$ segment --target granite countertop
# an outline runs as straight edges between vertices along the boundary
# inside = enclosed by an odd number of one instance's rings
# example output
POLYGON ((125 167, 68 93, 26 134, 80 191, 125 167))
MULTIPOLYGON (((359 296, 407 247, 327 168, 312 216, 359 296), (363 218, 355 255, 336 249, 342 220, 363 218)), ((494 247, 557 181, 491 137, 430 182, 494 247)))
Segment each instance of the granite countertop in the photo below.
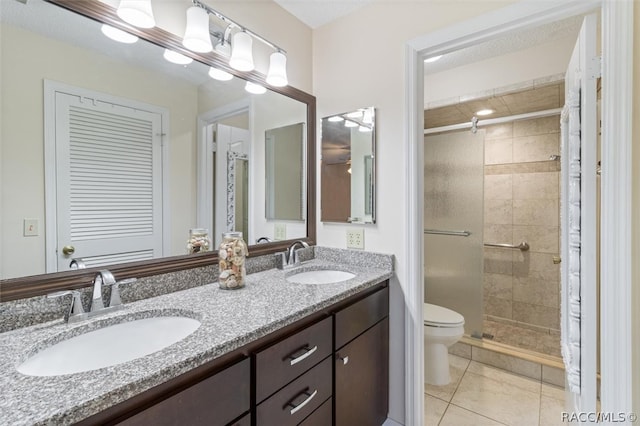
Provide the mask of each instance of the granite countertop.
POLYGON ((310 260, 290 270, 271 269, 246 276, 246 288, 239 290, 221 290, 216 283, 193 288, 127 304, 123 310, 76 324, 68 324, 58 320, 0 334, 0 370, 0 387, 2 394, 0 401, 0 417, 2 424, 21 425, 46 424, 70 424, 90 416, 253 341, 391 277, 393 273, 393 261, 391 256, 381 255, 372 262, 353 261, 326 250, 323 257, 310 260), (92 371, 60 376, 38 377, 23 375, 15 368, 31 354, 69 335, 80 334, 105 325, 145 317, 178 315, 196 318, 202 325, 192 334, 165 349, 125 363, 92 371), (355 277, 341 283, 316 285, 292 284, 284 279, 296 270, 335 269, 354 273, 355 277))

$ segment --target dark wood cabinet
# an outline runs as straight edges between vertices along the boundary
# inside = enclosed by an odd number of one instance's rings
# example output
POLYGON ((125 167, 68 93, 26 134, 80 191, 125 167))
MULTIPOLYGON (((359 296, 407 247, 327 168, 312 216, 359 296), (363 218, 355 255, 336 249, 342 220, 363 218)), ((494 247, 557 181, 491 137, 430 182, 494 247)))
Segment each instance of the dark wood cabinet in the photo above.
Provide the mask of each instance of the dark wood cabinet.
POLYGON ((250 410, 250 364, 249 359, 245 359, 185 389, 118 423, 123 426, 181 426, 187 423, 191 426, 205 425, 212 426, 225 426, 234 420, 250 410))
POLYGON ((358 425, 363 426, 381 426, 387 418, 388 405, 388 318, 385 318, 346 345, 336 351, 334 362, 335 376, 335 388, 334 392, 335 410, 335 425, 340 426, 358 425))
POLYGON ((244 426, 330 426, 380 426, 386 419, 388 408, 388 318, 389 300, 388 281, 312 314, 248 344, 79 422, 80 425, 167 426, 171 425, 244 426))
POLYGON ((255 354, 256 388, 256 401, 259 403, 291 381, 305 372, 331 354, 333 350, 332 343, 332 318, 328 317, 323 320, 304 329, 260 351, 255 354))
POLYGON ((332 393, 332 358, 328 356, 325 360, 257 406, 256 413, 256 426, 294 426, 300 423, 328 399, 332 393))

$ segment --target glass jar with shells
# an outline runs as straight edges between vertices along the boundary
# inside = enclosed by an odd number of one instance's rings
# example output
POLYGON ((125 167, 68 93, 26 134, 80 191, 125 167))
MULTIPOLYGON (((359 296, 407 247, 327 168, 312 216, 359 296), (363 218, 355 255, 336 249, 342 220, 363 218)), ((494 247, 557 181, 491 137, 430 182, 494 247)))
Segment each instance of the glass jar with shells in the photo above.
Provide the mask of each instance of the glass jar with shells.
POLYGON ((219 286, 223 289, 238 289, 244 287, 246 273, 245 264, 245 260, 248 253, 247 245, 243 239, 242 232, 228 232, 222 234, 222 240, 219 247, 219 286))
POLYGON ((210 251, 210 241, 207 229, 203 228, 194 228, 189 230, 189 238, 187 242, 187 253, 191 254, 210 251))

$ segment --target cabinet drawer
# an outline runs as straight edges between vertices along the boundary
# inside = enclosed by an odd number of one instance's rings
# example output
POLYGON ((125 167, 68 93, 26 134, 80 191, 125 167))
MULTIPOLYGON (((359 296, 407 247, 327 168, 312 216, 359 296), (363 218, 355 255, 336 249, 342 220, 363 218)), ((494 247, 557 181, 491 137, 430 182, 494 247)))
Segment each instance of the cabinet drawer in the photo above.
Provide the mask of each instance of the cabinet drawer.
POLYGON ((159 426, 184 425, 187 418, 190 426, 204 425, 213 426, 224 426, 250 409, 250 362, 248 358, 225 369, 178 393, 119 423, 121 425, 159 426))
POLYGON ((260 402, 325 358, 332 352, 332 318, 329 317, 304 329, 289 337, 255 354, 256 366, 256 402, 260 402))
POLYGON ((372 294, 335 314, 335 345, 336 349, 340 348, 370 327, 388 315, 389 309, 388 297, 389 293, 388 286, 372 294))
POLYGON ((332 424, 332 410, 333 400, 334 399, 330 398, 325 402, 302 422, 299 426, 327 426, 332 424))
POLYGON ((269 398, 260 404, 256 410, 256 426, 288 426, 297 425, 312 413, 330 397, 332 392, 332 357, 328 357, 322 362, 269 398))
POLYGON ((234 422, 229 425, 230 426, 251 426, 251 414, 246 414, 246 415, 234 422))

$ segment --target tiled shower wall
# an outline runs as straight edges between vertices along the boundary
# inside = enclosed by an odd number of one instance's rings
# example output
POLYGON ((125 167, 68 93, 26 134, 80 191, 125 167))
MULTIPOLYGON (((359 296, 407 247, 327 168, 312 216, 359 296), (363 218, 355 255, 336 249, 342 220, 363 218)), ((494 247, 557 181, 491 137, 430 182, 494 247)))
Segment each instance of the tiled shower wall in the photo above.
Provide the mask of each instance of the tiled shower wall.
POLYGON ((560 154, 560 140, 559 115, 513 122, 486 127, 485 146, 484 217, 484 243, 502 243, 517 244, 526 240, 530 246, 530 251, 484 247, 484 332, 493 335, 496 341, 552 355, 560 355, 559 335, 560 281, 560 266, 553 263, 554 256, 559 256, 559 186, 560 162, 548 157, 560 154))

